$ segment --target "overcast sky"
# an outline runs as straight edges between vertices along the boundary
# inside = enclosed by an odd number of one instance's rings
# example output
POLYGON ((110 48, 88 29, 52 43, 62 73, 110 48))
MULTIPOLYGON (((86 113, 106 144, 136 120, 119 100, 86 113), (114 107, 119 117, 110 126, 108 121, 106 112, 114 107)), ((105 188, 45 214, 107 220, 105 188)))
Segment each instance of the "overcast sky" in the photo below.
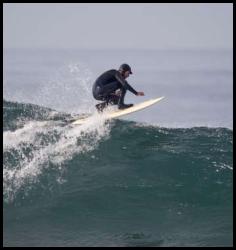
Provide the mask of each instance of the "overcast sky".
POLYGON ((193 48, 233 48, 233 3, 212 3, 208 4, 198 3, 181 4, 165 3, 167 4, 151 3, 143 4, 135 3, 131 4, 119 3, 83 3, 49 3, 51 4, 43 3, 4 3, 3 14, 3 18, 4 48, 89 48, 93 49, 114 48, 158 49, 193 48))

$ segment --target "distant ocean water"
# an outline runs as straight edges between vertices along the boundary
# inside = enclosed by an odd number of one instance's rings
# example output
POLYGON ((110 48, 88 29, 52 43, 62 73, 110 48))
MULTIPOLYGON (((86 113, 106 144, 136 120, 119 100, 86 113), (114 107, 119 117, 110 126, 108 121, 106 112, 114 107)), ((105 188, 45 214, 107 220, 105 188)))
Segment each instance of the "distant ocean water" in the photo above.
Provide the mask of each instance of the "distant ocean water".
POLYGON ((11 50, 4 52, 3 150, 3 242, 4 246, 178 246, 233 246, 233 141, 232 118, 232 51, 140 51, 102 51, 11 50), (91 86, 97 75, 108 68, 116 68, 125 61, 133 67, 134 75, 128 79, 132 86, 147 93, 144 99, 127 94, 126 102, 136 102, 153 97, 165 95, 165 99, 151 108, 123 119, 107 122, 94 113, 92 122, 83 126, 71 126, 68 120, 82 113, 93 113, 95 101, 91 97, 91 86))

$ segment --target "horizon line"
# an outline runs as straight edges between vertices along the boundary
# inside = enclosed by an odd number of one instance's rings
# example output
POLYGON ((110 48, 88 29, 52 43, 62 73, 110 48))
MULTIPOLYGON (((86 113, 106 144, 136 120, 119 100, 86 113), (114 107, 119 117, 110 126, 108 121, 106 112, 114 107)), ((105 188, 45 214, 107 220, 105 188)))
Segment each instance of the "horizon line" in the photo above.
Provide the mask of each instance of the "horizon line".
POLYGON ((158 50, 156 51, 165 50, 163 51, 170 50, 233 50, 233 47, 229 48, 231 47, 180 47, 162 48, 138 48, 130 47, 132 48, 126 47, 128 48, 116 47, 102 48, 96 47, 98 48, 78 47, 3 47, 4 50, 24 49, 28 49, 31 50, 35 49, 48 50, 46 49, 53 50, 69 50, 67 49, 76 50, 158 50))

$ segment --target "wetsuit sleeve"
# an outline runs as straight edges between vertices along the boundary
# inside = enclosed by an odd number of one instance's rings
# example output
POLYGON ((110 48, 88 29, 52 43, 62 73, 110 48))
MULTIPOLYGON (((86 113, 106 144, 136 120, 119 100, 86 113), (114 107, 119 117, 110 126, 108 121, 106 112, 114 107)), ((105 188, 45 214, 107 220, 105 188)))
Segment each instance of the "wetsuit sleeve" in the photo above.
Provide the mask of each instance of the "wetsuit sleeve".
POLYGON ((115 75, 116 79, 120 82, 125 89, 130 91, 134 94, 137 95, 138 93, 137 91, 130 86, 126 80, 124 80, 124 79, 118 71, 115 75))

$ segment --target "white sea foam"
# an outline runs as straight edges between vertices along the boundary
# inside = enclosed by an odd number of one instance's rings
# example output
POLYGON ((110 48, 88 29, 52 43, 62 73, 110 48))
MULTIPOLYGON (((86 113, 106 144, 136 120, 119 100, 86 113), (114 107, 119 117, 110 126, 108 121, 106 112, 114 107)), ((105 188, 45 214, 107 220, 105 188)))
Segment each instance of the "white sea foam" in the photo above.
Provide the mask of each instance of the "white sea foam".
POLYGON ((16 166, 12 166, 10 162, 6 160, 3 171, 4 197, 6 201, 12 201, 20 188, 26 188, 36 182, 44 170, 53 165, 58 171, 62 171, 63 165, 62 163, 72 158, 76 154, 80 154, 88 152, 95 149, 101 139, 109 136, 110 128, 109 123, 105 123, 105 115, 99 115, 96 113, 90 117, 90 118, 86 124, 78 126, 67 125, 63 127, 56 125, 51 122, 36 122, 32 121, 28 123, 23 127, 13 132, 4 132, 4 153, 8 153, 12 150, 19 155, 16 166), (43 140, 41 136, 46 136, 47 140, 43 140), (31 152, 28 154, 24 152, 27 152, 26 147, 31 152))
POLYGON ((21 143, 25 142, 27 143, 34 142, 36 134, 40 132, 45 132, 47 124, 47 122, 43 121, 30 121, 23 126, 23 127, 18 129, 14 131, 5 131, 3 134, 3 149, 6 150, 12 148, 17 148, 21 143))

